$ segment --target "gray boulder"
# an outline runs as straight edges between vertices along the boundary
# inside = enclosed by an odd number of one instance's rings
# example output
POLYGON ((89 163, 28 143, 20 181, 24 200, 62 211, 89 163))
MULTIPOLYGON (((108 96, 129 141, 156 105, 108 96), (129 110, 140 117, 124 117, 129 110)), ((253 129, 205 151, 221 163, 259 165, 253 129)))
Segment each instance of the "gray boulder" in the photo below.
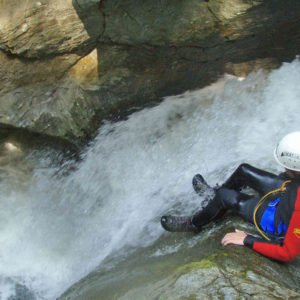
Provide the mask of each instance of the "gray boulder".
POLYGON ((245 77, 250 72, 260 68, 271 69, 279 66, 282 61, 292 61, 299 52, 299 24, 300 16, 299 1, 295 0, 284 1, 214 0, 171 1, 70 0, 61 2, 45 0, 29 2, 14 0, 0 2, 0 123, 29 129, 38 132, 61 137, 74 141, 84 142, 94 137, 97 129, 104 119, 115 120, 123 118, 130 112, 156 103, 167 95, 178 94, 187 90, 200 88, 216 80, 225 72, 245 77))

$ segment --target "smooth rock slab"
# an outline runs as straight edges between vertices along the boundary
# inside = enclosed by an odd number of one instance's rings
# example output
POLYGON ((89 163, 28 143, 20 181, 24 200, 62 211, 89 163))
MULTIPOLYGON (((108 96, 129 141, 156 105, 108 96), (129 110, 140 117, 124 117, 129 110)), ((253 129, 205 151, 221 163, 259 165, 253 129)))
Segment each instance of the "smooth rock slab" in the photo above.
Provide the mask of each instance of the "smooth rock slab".
MULTIPOLYGON (((215 262, 215 256, 196 262, 190 263, 179 268, 171 275, 165 279, 149 285, 132 290, 118 299, 126 300, 133 299, 157 299, 161 300, 174 299, 182 300, 207 299, 227 299, 225 300, 242 299, 246 300, 254 299, 258 300, 289 299, 300 299, 300 294, 271 280, 252 271, 240 270, 230 270, 222 266, 215 262)), ((228 255, 219 254, 219 259, 222 255, 224 260, 228 259, 228 255)))

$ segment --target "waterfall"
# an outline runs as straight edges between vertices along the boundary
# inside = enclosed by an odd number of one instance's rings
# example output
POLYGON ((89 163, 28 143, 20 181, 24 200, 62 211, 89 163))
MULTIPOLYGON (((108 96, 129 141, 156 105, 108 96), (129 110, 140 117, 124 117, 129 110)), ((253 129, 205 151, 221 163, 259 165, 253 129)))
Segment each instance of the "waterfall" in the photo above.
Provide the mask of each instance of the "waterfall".
POLYGON ((285 64, 268 74, 262 71, 250 74, 246 79, 226 75, 209 87, 166 98, 160 105, 130 115, 127 120, 115 123, 108 122, 101 127, 97 137, 85 151, 75 170, 64 172, 70 162, 60 166, 52 162, 52 155, 36 151, 26 155, 27 164, 22 176, 12 173, 1 176, 0 187, 0 299, 12 299, 18 293, 23 293, 25 299, 55 299, 73 284, 88 274, 118 252, 118 259, 125 258, 129 251, 152 245, 165 234, 159 223, 160 217, 164 213, 189 214, 199 208, 199 199, 192 193, 191 180, 194 174, 202 173, 211 185, 222 182, 240 163, 246 162, 273 172, 280 171, 273 158, 273 150, 278 140, 288 132, 299 130, 300 94, 300 62, 297 58, 294 62, 285 64))

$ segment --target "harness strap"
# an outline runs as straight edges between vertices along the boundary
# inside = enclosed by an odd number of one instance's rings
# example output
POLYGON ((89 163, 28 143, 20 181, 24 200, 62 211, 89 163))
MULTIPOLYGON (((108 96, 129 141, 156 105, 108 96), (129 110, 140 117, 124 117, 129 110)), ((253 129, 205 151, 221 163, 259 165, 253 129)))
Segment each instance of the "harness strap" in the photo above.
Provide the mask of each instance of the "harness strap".
POLYGON ((259 227, 256 220, 256 215, 258 210, 262 204, 263 204, 267 197, 274 193, 280 192, 285 190, 285 185, 290 182, 292 181, 290 180, 286 180, 288 181, 285 181, 281 187, 281 188, 271 191, 262 197, 258 203, 254 211, 253 216, 254 223, 256 227, 259 232, 266 240, 270 241, 270 238, 265 235, 259 227))

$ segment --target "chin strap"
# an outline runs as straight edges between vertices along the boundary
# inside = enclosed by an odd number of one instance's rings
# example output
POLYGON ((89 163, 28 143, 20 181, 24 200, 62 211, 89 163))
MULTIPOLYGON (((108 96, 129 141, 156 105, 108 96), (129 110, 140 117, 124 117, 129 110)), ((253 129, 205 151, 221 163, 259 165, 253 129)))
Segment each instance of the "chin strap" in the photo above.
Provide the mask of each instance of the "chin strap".
POLYGON ((288 181, 285 181, 281 187, 281 188, 271 191, 262 197, 258 203, 254 211, 253 217, 254 223, 257 229, 260 233, 266 240, 270 241, 270 238, 265 235, 259 227, 256 220, 256 215, 259 208, 264 202, 268 196, 275 193, 284 191, 285 189, 285 185, 290 182, 292 181, 290 180, 286 180, 288 181))

